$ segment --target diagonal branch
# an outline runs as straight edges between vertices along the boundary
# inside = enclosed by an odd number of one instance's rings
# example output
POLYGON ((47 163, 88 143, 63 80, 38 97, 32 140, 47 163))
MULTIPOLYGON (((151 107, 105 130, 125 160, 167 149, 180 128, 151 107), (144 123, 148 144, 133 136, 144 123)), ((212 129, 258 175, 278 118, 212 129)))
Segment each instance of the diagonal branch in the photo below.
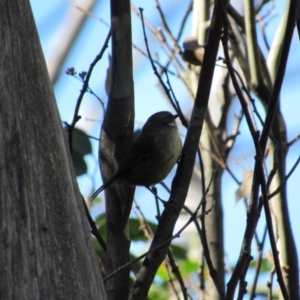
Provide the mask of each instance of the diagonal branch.
MULTIPOLYGON (((208 50, 205 54, 199 80, 197 93, 189 127, 183 149, 183 155, 182 159, 179 163, 177 172, 172 184, 172 190, 170 199, 161 216, 155 236, 150 248, 150 251, 171 237, 174 227, 184 203, 192 174, 199 140, 207 108, 214 69, 222 27, 222 22, 220 9, 217 1, 214 9, 207 45, 208 50)), ((169 242, 158 251, 148 254, 144 261, 139 273, 137 279, 132 288, 130 295, 130 299, 145 299, 156 272, 159 266, 165 257, 169 246, 169 242)))

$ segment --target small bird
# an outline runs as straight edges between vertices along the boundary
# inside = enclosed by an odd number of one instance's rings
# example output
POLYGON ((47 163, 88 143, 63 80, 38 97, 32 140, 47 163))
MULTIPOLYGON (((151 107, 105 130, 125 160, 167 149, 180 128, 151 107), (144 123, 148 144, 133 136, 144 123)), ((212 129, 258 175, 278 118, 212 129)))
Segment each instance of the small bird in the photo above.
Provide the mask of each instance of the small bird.
POLYGON ((184 40, 183 44, 183 48, 184 50, 181 54, 184 61, 188 62, 189 64, 197 66, 201 66, 203 61, 205 49, 205 46, 203 46, 199 45, 198 40, 197 38, 192 36, 193 37, 188 37, 184 40))
POLYGON ((180 115, 173 115, 167 111, 162 111, 156 113, 149 117, 149 118, 143 127, 140 135, 132 145, 129 151, 122 162, 120 164, 116 173, 92 195, 91 200, 92 201, 96 198, 98 194, 113 183, 118 182, 125 182, 133 186, 151 186, 165 179, 177 161, 181 153, 182 145, 175 119, 180 115))

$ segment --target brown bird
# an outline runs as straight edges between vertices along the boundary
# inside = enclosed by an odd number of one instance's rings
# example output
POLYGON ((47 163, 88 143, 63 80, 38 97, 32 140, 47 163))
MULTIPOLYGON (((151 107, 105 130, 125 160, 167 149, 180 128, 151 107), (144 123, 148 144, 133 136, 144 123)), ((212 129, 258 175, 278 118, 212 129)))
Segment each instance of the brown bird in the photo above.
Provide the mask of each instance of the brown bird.
POLYGON ((92 201, 96 198, 99 193, 112 184, 116 182, 126 182, 133 186, 151 186, 163 180, 169 173, 177 161, 181 153, 182 145, 177 126, 175 120, 179 115, 173 115, 167 111, 162 111, 151 115, 143 127, 140 135, 132 145, 132 146, 122 162, 120 164, 117 172, 92 195, 91 200, 92 201))

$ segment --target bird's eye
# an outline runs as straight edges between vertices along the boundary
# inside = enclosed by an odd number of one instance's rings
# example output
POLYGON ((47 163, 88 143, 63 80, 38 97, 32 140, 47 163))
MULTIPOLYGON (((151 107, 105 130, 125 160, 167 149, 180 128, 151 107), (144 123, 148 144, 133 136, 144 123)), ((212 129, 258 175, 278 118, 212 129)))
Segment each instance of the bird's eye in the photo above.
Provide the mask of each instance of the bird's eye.
POLYGON ((167 113, 164 118, 167 123, 169 123, 173 121, 174 119, 172 114, 171 113, 167 113))

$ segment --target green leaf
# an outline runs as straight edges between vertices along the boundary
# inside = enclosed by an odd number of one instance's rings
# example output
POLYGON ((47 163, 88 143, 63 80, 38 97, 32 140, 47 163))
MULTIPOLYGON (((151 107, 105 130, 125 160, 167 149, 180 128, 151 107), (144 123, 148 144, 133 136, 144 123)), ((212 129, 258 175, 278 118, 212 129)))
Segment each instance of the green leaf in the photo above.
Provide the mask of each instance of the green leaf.
MULTIPOLYGON (((129 227, 130 239, 133 241, 145 241, 149 239, 145 236, 143 229, 142 231, 141 225, 139 220, 134 218, 130 218, 129 221, 129 227)), ((147 223, 151 228, 153 232, 155 232, 157 227, 157 225, 153 223, 148 221, 147 223)))
MULTIPOLYGON (((270 263, 266 258, 262 258, 261 264, 260 273, 264 273, 268 272, 268 273, 270 272, 272 267, 270 263)), ((254 268, 254 269, 256 268, 257 260, 252 260, 249 265, 250 268, 254 268)))
POLYGON ((72 157, 75 170, 76 176, 80 176, 87 173, 87 165, 85 161, 83 156, 79 153, 78 152, 73 150, 73 152, 72 157))
POLYGON ((192 261, 188 260, 185 260, 180 262, 180 267, 179 267, 181 272, 186 274, 190 274, 198 272, 199 268, 199 262, 192 261))
POLYGON ((152 300, 162 300, 169 299, 170 294, 168 290, 168 289, 162 287, 158 285, 153 284, 148 294, 147 299, 152 300))
POLYGON ((156 274, 155 277, 155 281, 153 282, 157 281, 155 282, 159 281, 160 285, 161 285, 167 282, 169 278, 169 276, 165 266, 163 262, 158 269, 156 274))
POLYGON ((96 226, 97 227, 100 234, 103 238, 105 241, 106 239, 106 218, 105 213, 101 213, 103 214, 98 215, 95 220, 96 226))
POLYGON ((178 245, 172 244, 170 245, 170 249, 172 253, 176 259, 180 259, 184 260, 187 259, 186 253, 187 251, 186 249, 178 245))
POLYGON ((89 138, 86 133, 83 130, 76 128, 73 131, 73 151, 75 151, 83 156, 92 153, 92 146, 89 138))
POLYGON ((84 156, 92 153, 92 148, 91 143, 85 132, 82 130, 76 128, 73 132, 73 152, 72 157, 75 170, 76 176, 80 176, 87 173, 88 168, 86 163, 84 159, 84 156))

